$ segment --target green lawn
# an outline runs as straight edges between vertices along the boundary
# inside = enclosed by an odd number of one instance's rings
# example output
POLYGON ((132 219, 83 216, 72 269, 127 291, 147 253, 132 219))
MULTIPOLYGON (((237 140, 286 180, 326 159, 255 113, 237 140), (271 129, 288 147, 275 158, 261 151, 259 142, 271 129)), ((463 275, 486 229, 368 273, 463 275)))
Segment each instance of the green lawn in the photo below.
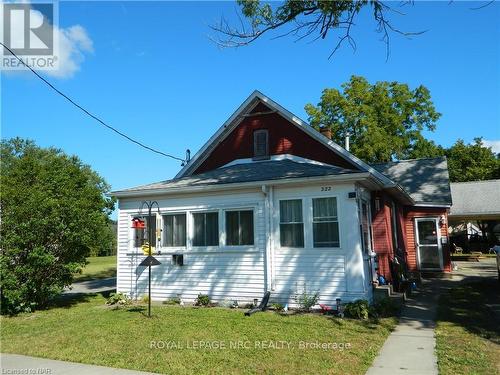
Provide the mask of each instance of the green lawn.
POLYGON ((75 274, 75 281, 83 281, 87 280, 114 277, 116 276, 116 256, 104 256, 102 257, 88 257, 87 259, 88 263, 84 269, 83 269, 81 274, 75 274))
POLYGON ((247 373, 298 373, 364 374, 395 324, 395 318, 382 319, 377 323, 334 318, 313 314, 302 314, 283 316, 270 311, 245 317, 242 310, 154 305, 152 318, 146 318, 144 306, 112 310, 104 304, 105 300, 101 295, 84 297, 79 301, 66 301, 66 306, 13 317, 1 317, 2 351, 49 358, 170 374, 247 373), (329 344, 330 348, 299 348, 300 342, 329 344), (170 348, 151 348, 151 341, 156 341, 158 347, 170 344, 170 348), (335 344, 349 344, 350 348, 341 350, 335 348, 335 344), (192 348, 205 342, 205 348, 192 348), (222 349, 214 348, 215 344, 226 348, 222 349), (230 348, 239 344, 240 348, 230 348))
POLYGON ((441 296, 438 312, 438 319, 436 331, 438 363, 440 374, 500 374, 500 324, 499 319, 486 304, 500 303, 498 293, 498 283, 495 279, 482 282, 462 285, 441 296))

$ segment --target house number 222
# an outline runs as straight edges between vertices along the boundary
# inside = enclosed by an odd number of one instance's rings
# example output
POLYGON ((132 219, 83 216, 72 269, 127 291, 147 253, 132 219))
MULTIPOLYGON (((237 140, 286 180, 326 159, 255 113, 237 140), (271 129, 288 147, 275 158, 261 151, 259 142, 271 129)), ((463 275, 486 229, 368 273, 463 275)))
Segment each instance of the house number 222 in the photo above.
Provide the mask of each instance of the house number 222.
POLYGON ((325 187, 321 187, 321 191, 331 191, 331 186, 323 186, 325 187))

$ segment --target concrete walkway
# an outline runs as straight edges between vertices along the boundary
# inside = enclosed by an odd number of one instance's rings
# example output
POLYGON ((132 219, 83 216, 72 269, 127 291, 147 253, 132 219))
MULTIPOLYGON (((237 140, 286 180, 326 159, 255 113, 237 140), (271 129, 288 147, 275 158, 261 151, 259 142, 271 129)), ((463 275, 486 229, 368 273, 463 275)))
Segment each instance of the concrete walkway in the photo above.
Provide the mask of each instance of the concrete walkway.
MULTIPOLYGON (((424 280, 421 288, 408 299, 400 317, 400 321, 395 330, 388 338, 374 362, 367 372, 367 375, 408 374, 414 374, 425 375, 438 374, 437 359, 435 352, 435 340, 434 331, 438 300, 441 293, 453 287, 460 282, 465 282, 477 281, 484 278, 497 278, 496 259, 486 259, 479 262, 457 262, 458 270, 454 271, 451 279, 436 279, 424 280)), ((491 309, 496 312, 500 307, 492 304, 491 309)))
POLYGON ((144 372, 98 366, 69 362, 11 354, 5 354, 0 354, 2 374, 35 374, 58 375, 72 375, 76 374, 81 375, 142 375, 153 374, 144 372))
POLYGON ((438 374, 437 359, 435 352, 435 341, 434 332, 437 302, 439 294, 437 287, 438 280, 424 281, 423 285, 419 292, 415 293, 408 300, 402 311, 400 321, 395 330, 388 338, 367 374, 372 375, 414 374, 425 375, 438 374))
POLYGON ((68 288, 62 293, 67 294, 82 294, 97 293, 115 290, 117 278, 115 277, 110 277, 112 278, 98 279, 76 282, 71 285, 71 289, 68 288))

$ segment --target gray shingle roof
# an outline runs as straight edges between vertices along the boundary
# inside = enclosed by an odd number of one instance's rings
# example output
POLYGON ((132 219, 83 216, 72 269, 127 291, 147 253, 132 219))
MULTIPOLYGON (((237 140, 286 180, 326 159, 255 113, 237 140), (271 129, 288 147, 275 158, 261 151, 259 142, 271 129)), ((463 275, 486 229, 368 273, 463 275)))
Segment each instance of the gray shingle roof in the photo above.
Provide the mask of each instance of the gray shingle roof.
POLYGON ((199 174, 140 186, 129 189, 118 191, 125 192, 138 191, 156 189, 162 189, 192 187, 224 184, 252 182, 296 178, 331 176, 356 173, 362 173, 362 172, 333 166, 321 165, 310 163, 297 162, 286 159, 277 161, 266 161, 242 164, 237 164, 220 168, 199 174))
POLYGON ((493 215, 500 216, 500 180, 477 181, 470 182, 452 183, 451 186, 451 192, 453 199, 453 205, 450 211, 450 216, 470 216, 493 215))
POLYGON ((449 176, 446 158, 442 157, 438 158, 432 158, 408 160, 404 160, 396 162, 373 164, 373 167, 401 186, 413 199, 418 204, 441 205, 452 205, 452 198, 449 183, 449 176))

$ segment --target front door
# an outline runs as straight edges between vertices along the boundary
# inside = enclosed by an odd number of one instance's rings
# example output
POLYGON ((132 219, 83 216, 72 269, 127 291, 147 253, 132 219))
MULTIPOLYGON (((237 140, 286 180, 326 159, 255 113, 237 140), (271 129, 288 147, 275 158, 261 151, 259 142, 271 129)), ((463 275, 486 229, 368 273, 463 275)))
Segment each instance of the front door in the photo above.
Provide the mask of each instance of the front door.
POLYGON ((443 267, 442 250, 440 240, 440 235, 438 222, 438 218, 420 218, 415 219, 416 237, 416 242, 419 265, 420 270, 441 270, 443 267))

